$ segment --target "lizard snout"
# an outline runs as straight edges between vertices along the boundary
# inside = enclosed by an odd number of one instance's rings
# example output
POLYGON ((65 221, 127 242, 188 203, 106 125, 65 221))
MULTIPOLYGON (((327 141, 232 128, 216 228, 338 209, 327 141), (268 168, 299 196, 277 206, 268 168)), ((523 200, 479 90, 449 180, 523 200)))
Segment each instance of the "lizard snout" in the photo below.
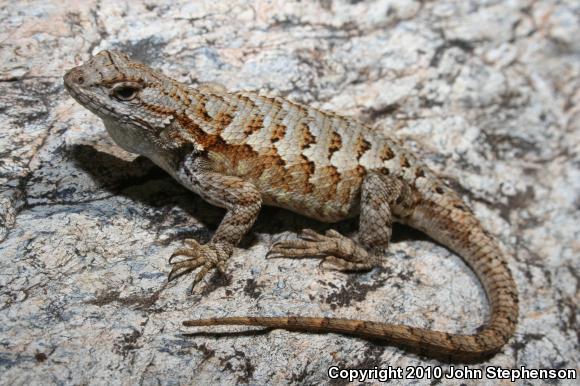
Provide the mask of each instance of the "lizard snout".
POLYGON ((64 81, 67 86, 81 86, 85 83, 86 79, 86 78, 83 72, 79 67, 74 67, 76 68, 71 69, 65 73, 64 77, 64 81))

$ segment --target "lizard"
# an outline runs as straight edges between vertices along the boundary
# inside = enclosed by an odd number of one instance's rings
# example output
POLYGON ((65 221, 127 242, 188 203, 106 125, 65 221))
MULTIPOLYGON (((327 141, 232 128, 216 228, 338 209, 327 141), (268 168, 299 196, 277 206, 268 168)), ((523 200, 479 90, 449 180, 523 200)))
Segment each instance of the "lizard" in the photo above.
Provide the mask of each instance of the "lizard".
POLYGON ((293 316, 281 317, 247 316, 213 318, 183 321, 184 326, 239 325, 258 326, 296 331, 337 333, 384 341, 425 355, 463 361, 481 360, 497 353, 515 332, 518 315, 518 295, 516 285, 504 254, 491 234, 485 230, 461 197, 419 159, 394 134, 378 132, 352 118, 314 108, 280 97, 269 97, 253 91, 228 92, 223 86, 209 84, 193 87, 180 83, 119 51, 105 50, 66 72, 63 79, 66 90, 75 100, 100 118, 113 141, 127 151, 147 157, 184 186, 211 204, 225 209, 226 213, 209 242, 202 244, 189 238, 170 257, 171 270, 168 280, 199 269, 193 280, 192 290, 209 271, 225 272, 228 260, 241 239, 251 228, 263 205, 281 207, 322 222, 332 223, 359 216, 359 233, 351 239, 331 229, 322 234, 305 228, 296 238, 272 244, 268 257, 321 258, 324 266, 344 271, 367 271, 380 264, 391 238, 393 221, 416 228, 461 256, 483 284, 490 307, 489 319, 473 334, 450 333, 398 324, 336 318, 293 316))

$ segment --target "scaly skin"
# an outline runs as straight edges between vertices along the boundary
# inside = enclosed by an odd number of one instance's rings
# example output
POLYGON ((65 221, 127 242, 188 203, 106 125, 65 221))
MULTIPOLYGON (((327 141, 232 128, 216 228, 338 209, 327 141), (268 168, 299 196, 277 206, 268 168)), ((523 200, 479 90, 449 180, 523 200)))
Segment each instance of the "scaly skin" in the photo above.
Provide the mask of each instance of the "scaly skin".
POLYGON ((182 184, 212 204, 225 208, 227 213, 210 241, 202 246, 194 240, 186 240, 186 247, 178 249, 173 255, 187 257, 174 263, 169 280, 200 267, 194 285, 215 267, 222 272, 235 247, 252 226, 263 204, 281 207, 321 221, 332 222, 360 215, 360 231, 356 242, 330 230, 324 236, 307 229, 295 240, 276 243, 269 252, 272 257, 323 257, 326 263, 342 270, 367 270, 380 263, 380 251, 388 246, 393 220, 418 229, 462 256, 483 283, 491 306, 491 318, 477 333, 470 335, 453 334, 408 326, 356 320, 294 316, 288 317, 232 317, 185 321, 185 326, 230 325, 254 325, 305 331, 334 332, 387 341, 423 354, 463 361, 480 360, 499 351, 515 331, 518 313, 517 290, 509 268, 498 246, 461 199, 394 138, 377 133, 353 119, 298 104, 282 98, 270 98, 251 92, 230 93, 218 86, 206 85, 196 88, 189 88, 116 51, 102 51, 84 64, 67 72, 64 78, 66 88, 76 100, 101 118, 114 141, 126 150, 148 157, 182 184))

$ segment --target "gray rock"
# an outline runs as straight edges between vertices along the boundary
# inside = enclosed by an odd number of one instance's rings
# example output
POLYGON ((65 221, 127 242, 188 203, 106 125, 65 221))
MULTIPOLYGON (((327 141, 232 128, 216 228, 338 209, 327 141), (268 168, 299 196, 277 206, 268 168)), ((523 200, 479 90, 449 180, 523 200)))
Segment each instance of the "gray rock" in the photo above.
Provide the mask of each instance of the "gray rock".
MULTIPOLYGON (((450 365, 416 356, 390 346, 345 336, 242 328, 184 329, 181 320, 215 316, 300 314, 364 318, 449 331, 473 332, 487 317, 486 298, 478 282, 460 258, 408 228, 396 227, 390 254, 382 266, 366 274, 346 274, 319 269, 317 260, 264 259, 271 242, 305 227, 321 225, 279 209, 267 208, 242 247, 232 257, 227 275, 209 277, 189 295, 190 276, 167 284, 168 257, 186 236, 206 242, 224 213, 187 191, 149 162, 120 150, 107 136, 100 121, 65 94, 62 73, 102 49, 119 48, 186 83, 218 82, 230 89, 257 89, 359 118, 378 130, 395 131, 462 194, 507 253, 521 294, 521 316, 516 335, 500 354, 474 367, 578 368, 580 217, 580 4, 576 1, 416 1, 408 0, 288 2, 284 1, 207 1, 128 2, 94 1, 81 2, 56 1, 4 2, 0 9, 0 116, 0 356, 0 384, 328 384, 327 368, 374 368, 450 365)), ((436 379, 399 380, 399 384, 436 384, 436 379)), ((354 223, 339 224, 341 232, 352 231, 354 223)))

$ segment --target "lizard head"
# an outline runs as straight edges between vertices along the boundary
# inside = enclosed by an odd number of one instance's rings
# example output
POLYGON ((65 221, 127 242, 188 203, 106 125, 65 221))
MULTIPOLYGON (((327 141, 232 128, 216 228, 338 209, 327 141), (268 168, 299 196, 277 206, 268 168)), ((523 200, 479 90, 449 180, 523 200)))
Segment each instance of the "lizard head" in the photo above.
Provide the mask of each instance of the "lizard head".
POLYGON ((163 139, 164 135, 174 122, 176 106, 175 100, 171 98, 179 84, 171 79, 141 63, 132 60, 124 53, 117 51, 101 51, 83 64, 68 70, 64 76, 64 86, 76 101, 102 119, 107 129, 117 144, 129 151, 145 155, 147 149, 142 148, 148 143, 166 148, 171 142, 163 139))
POLYGON ((117 51, 101 51, 82 65, 70 69, 64 76, 64 85, 68 92, 82 105, 103 119, 117 118, 122 119, 135 111, 138 104, 138 96, 149 84, 155 80, 157 74, 141 64, 130 60, 129 56, 117 51))

